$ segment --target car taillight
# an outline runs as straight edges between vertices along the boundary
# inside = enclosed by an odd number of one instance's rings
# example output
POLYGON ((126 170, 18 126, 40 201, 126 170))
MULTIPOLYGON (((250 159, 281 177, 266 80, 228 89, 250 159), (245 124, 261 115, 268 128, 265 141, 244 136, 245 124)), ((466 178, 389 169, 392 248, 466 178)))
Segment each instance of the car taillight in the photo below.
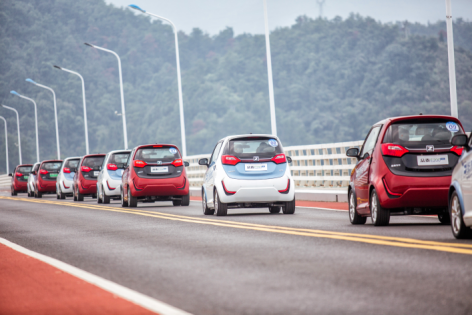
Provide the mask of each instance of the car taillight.
POLYGON ((223 155, 222 158, 222 164, 231 165, 235 165, 242 161, 236 157, 228 155, 223 155))
POLYGON ((382 152, 383 155, 388 156, 401 157, 405 154, 409 152, 407 149, 402 146, 394 144, 387 143, 383 143, 381 146, 382 152))
POLYGON ((64 180, 63 183, 64 188, 68 189, 71 187, 66 186, 64 180))
POLYGON ((22 177, 24 175, 21 173, 17 172, 14 174, 18 177, 22 177))
POLYGON ((458 146, 454 146, 449 150, 451 151, 458 155, 458 156, 462 156, 461 155, 463 151, 463 147, 458 146))
POLYGON ((70 169, 65 167, 64 169, 63 167, 63 172, 66 173, 71 173, 70 169))
POLYGON ((107 187, 108 185, 109 190, 114 190, 117 188, 113 188, 110 186, 108 181, 106 181, 107 183, 107 187))
POLYGON ((287 193, 289 191, 290 185, 290 179, 288 179, 287 187, 283 190, 277 190, 281 193, 287 193))
POLYGON ((173 165, 176 167, 182 166, 183 164, 183 163, 182 159, 177 159, 173 161, 172 164, 173 165))
POLYGON ((134 160, 134 166, 137 167, 142 168, 147 165, 147 163, 143 161, 139 160, 134 160))
POLYGON ((236 193, 235 191, 229 191, 227 190, 225 185, 223 181, 222 182, 222 183, 224 190, 227 195, 232 195, 236 193))
POLYGON ((286 161, 286 157, 284 153, 280 154, 279 154, 273 157, 271 160, 272 161, 277 164, 285 163, 286 161))
POLYGON ((81 169, 81 171, 85 172, 89 172, 92 171, 92 168, 91 168, 87 166, 82 166, 81 169))
POLYGON ((48 171, 43 169, 41 169, 40 172, 40 174, 44 175, 48 174, 48 171))
POLYGON ((110 170, 114 171, 118 169, 117 165, 113 164, 107 164, 107 169, 110 170))

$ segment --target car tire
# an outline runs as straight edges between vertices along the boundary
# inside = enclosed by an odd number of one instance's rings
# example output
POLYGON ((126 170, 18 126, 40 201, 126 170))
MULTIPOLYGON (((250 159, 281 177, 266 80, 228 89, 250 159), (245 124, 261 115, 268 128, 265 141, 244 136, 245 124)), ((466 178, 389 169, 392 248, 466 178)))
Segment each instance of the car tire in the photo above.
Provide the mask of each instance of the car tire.
POLYGON ((15 187, 11 186, 11 196, 17 196, 17 191, 13 188, 15 187))
POLYGON ((128 207, 128 200, 125 201, 123 189, 121 188, 120 187, 121 195, 121 206, 124 207, 128 207))
POLYGON ((76 191, 73 187, 73 201, 77 201, 77 198, 76 191))
POLYGON ((180 199, 178 200, 172 200, 173 206, 181 206, 181 200, 180 199))
POLYGON ((451 218, 451 226, 453 235, 457 239, 472 239, 472 229, 468 227, 464 224, 460 201, 456 191, 454 191, 450 199, 449 210, 451 218))
POLYGON ((285 202, 285 206, 282 207, 283 213, 286 214, 294 214, 295 212, 295 196, 293 200, 289 202, 285 202))
POLYGON ((63 200, 66 199, 66 194, 64 193, 60 190, 59 195, 59 199, 63 200))
POLYGON ((81 194, 78 188, 77 188, 76 192, 77 196, 77 201, 81 202, 84 201, 84 195, 81 194))
POLYGON ((27 188, 27 196, 29 197, 33 197, 33 193, 32 195, 30 188, 30 186, 28 183, 27 188))
POLYGON ((110 202, 110 197, 106 195, 104 190, 102 185, 102 202, 105 204, 109 204, 110 202))
MULTIPOLYGON (((100 204, 102 203, 102 198, 100 196, 100 192, 97 184, 97 203, 100 204)), ((103 195, 103 192, 102 193, 103 195)))
POLYGON ((215 189, 214 202, 214 206, 215 212, 213 213, 217 216, 227 216, 228 204, 224 203, 221 202, 218 195, 218 193, 215 189))
POLYGON ((188 195, 182 196, 181 202, 181 206, 189 206, 190 202, 190 193, 186 194, 188 195))
POLYGON ((277 214, 280 213, 281 209, 281 207, 277 206, 270 206, 269 208, 269 212, 273 214, 277 214))
POLYGON ((214 209, 210 209, 207 205, 207 201, 205 195, 204 190, 202 190, 202 204, 203 214, 206 215, 213 215, 214 213, 214 209))
POLYGON ((355 225, 359 225, 367 223, 366 222, 367 218, 360 215, 356 212, 356 198, 355 194, 352 189, 351 191, 350 189, 348 201, 349 201, 349 217, 351 224, 355 225))
POLYGON ((390 218, 390 214, 389 210, 381 207, 377 194, 375 189, 373 189, 371 193, 370 204, 371 219, 374 226, 384 226, 389 225, 390 218))
POLYGON ((92 198, 95 199, 97 198, 97 194, 92 194, 92 198))
POLYGON ((58 186, 56 186, 56 196, 59 201, 60 197, 58 190, 58 186))
POLYGON ((137 197, 134 197, 132 196, 130 188, 128 186, 128 201, 129 207, 137 207, 137 197))
POLYGON ((451 222, 450 218, 450 214, 448 212, 438 213, 438 218, 441 224, 444 225, 449 225, 451 222))

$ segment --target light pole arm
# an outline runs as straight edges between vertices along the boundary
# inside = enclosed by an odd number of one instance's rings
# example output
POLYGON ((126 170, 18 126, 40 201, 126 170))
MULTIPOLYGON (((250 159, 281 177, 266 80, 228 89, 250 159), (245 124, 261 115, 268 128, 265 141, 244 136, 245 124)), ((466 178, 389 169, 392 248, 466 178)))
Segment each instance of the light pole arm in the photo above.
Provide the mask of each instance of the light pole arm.
POLYGON ((20 128, 20 124, 19 115, 17 110, 11 107, 4 105, 0 105, 3 107, 7 109, 9 109, 15 112, 17 117, 17 127, 18 135, 19 153, 19 163, 21 166, 22 162, 21 145, 20 128))
POLYGON ((5 118, 1 116, 0 115, 0 120, 1 118, 4 122, 5 126, 5 137, 6 155, 6 171, 8 175, 9 173, 9 168, 8 151, 8 144, 7 127, 7 122, 5 118))

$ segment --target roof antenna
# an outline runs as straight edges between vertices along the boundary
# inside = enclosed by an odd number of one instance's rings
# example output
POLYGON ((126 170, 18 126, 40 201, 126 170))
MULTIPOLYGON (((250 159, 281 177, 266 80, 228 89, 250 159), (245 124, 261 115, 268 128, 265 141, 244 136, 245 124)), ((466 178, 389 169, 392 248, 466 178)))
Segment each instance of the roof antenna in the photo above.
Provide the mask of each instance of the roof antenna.
POLYGON ((423 115, 421 112, 419 115, 423 115))

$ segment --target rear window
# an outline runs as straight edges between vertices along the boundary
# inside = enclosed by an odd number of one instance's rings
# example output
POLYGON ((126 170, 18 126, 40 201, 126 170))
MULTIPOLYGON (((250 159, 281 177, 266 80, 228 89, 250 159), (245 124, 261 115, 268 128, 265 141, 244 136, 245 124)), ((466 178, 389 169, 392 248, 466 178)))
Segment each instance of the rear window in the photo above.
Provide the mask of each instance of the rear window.
POLYGON ((24 174, 29 174, 32 170, 32 166, 22 166, 17 169, 17 172, 24 174))
POLYGON ((392 124, 388 129, 383 140, 383 143, 393 143, 408 147, 424 147, 427 145, 441 145, 450 146, 450 141, 453 136, 459 134, 463 134, 463 130, 459 124, 453 121, 442 120, 426 121, 428 122, 416 120, 417 121, 404 121, 392 124))
POLYGON ((38 171, 40 166, 40 164, 35 164, 33 170, 34 171, 38 171))
POLYGON ((283 153, 282 147, 280 143, 277 139, 266 137, 253 137, 249 138, 241 138, 230 140, 227 145, 223 154, 235 156, 241 159, 251 159, 255 156, 259 156, 261 158, 271 158, 278 154, 283 153))
POLYGON ((61 168, 62 162, 47 162, 42 164, 41 169, 46 170, 49 172, 54 171, 52 172, 57 171, 61 168))
POLYGON ((72 160, 67 160, 65 163, 64 167, 67 168, 72 169, 70 168, 74 169, 77 169, 78 165, 80 161, 80 159, 70 159, 72 160))
POLYGON ((82 166, 86 166, 91 168, 94 170, 100 170, 100 166, 101 167, 104 160, 105 156, 100 156, 102 157, 86 157, 82 163, 82 166))
POLYGON ((176 159, 181 159, 180 155, 177 149, 173 147, 151 147, 149 148, 142 148, 138 149, 135 155, 134 160, 140 160, 145 162, 149 164, 155 164, 159 162, 165 163, 172 162, 176 159))
POLYGON ((125 152, 123 153, 115 153, 110 156, 108 160, 108 164, 114 164, 116 165, 118 169, 124 169, 125 166, 127 161, 130 154, 129 152, 125 152))

